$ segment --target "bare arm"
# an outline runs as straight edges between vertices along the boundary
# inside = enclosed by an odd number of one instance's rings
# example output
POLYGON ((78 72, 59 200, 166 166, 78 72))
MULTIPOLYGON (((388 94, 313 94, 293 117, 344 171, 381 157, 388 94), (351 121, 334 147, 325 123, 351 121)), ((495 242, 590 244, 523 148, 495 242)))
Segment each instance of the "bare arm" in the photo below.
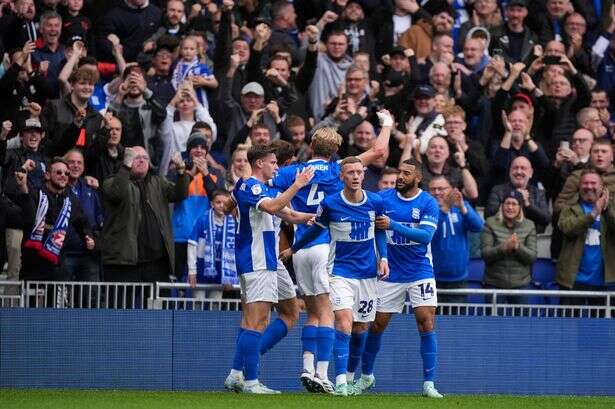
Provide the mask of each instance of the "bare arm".
POLYGON ((383 110, 377 113, 382 127, 373 147, 358 156, 364 166, 367 166, 384 155, 388 152, 389 141, 394 124, 392 115, 386 110, 383 110))
POLYGON ((305 224, 309 222, 314 219, 315 215, 313 214, 296 211, 288 207, 284 207, 284 208, 276 214, 280 217, 285 221, 292 224, 305 224))

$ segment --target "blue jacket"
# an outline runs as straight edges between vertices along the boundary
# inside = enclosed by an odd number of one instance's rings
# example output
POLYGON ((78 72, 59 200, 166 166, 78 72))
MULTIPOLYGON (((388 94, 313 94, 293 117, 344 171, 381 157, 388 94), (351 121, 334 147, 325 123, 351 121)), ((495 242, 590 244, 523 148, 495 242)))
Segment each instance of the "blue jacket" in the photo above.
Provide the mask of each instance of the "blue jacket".
POLYGON ((465 280, 468 276, 469 246, 468 232, 480 232, 483 228, 483 221, 476 211, 472 208, 468 202, 465 202, 465 206, 468 211, 464 216, 459 209, 455 207, 451 208, 448 213, 440 212, 438 226, 431 243, 431 248, 433 259, 434 274, 437 281, 441 281, 452 282, 465 280))
MULTIPOLYGON (((71 188, 73 195, 77 198, 89 227, 94 234, 94 240, 96 241, 102 229, 104 216, 99 192, 87 185, 84 178, 80 178, 76 185, 71 188)), ((63 254, 82 254, 87 251, 85 247, 84 243, 72 224, 69 224, 66 239, 63 248, 63 254)))

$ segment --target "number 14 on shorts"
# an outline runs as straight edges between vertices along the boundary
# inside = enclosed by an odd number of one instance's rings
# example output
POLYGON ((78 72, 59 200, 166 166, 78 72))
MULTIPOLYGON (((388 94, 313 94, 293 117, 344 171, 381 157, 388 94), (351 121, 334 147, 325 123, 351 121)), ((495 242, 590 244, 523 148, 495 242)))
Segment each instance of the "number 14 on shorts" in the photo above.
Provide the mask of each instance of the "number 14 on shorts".
POLYGON ((427 300, 432 298, 434 295, 434 290, 430 282, 425 282, 427 283, 422 283, 418 284, 421 294, 421 298, 423 298, 423 300, 427 300))

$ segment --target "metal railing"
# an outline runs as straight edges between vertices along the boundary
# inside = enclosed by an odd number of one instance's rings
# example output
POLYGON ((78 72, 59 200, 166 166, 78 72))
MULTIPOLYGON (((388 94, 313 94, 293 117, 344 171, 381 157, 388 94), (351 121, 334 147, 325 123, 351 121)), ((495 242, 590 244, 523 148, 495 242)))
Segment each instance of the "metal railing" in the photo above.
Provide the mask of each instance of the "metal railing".
MULTIPOLYGON (((241 302, 240 298, 222 298, 224 289, 228 288, 221 285, 211 284, 198 284, 195 288, 191 288, 189 284, 185 283, 169 283, 157 282, 154 303, 154 309, 189 310, 232 311, 241 311, 241 302)), ((238 295, 239 286, 232 286, 238 295)))
POLYGON ((113 309, 138 309, 151 308, 154 292, 154 285, 150 283, 84 282, 64 282, 28 281, 25 285, 25 308, 60 308, 113 309))
MULTIPOLYGON (((545 290, 514 290, 492 289, 438 289, 438 294, 441 299, 452 296, 457 297, 465 297, 465 300, 458 302, 438 302, 438 313, 442 315, 475 315, 512 317, 521 316, 546 317, 577 317, 600 318, 612 318, 615 314, 615 305, 611 302, 615 300, 615 292, 573 291, 545 290), (566 301, 579 300, 575 302, 560 303, 563 297, 566 301)), ((407 302, 404 312, 411 313, 411 308, 407 302)))
MULTIPOLYGON (((233 287, 234 293, 229 294, 234 298, 223 298, 223 293, 228 287, 212 284, 199 284, 194 289, 185 283, 132 283, 90 282, 0 281, 0 307, 120 309, 152 309, 211 311, 241 311, 241 301, 239 297, 238 286, 233 287)), ((514 317, 520 316, 543 317, 566 317, 611 318, 615 317, 615 292, 562 291, 550 290, 467 289, 438 289, 439 302, 437 311, 438 315, 485 316, 514 317), (569 302, 563 305, 562 298, 569 302)), ((411 314, 413 309, 407 301, 403 313, 411 314)))
POLYGON ((0 281, 0 308, 18 308, 24 306, 24 300, 22 296, 24 293, 24 283, 21 281, 0 281))

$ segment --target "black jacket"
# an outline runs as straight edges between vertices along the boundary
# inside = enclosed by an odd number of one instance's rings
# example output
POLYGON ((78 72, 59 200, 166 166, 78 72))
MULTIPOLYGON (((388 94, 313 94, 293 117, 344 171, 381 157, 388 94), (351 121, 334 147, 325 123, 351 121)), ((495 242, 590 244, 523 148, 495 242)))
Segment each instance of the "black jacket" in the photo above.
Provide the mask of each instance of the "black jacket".
POLYGON ((93 142, 88 148, 85 153, 86 174, 95 177, 101 185, 109 177, 115 175, 120 168, 123 162, 124 150, 124 146, 118 144, 118 153, 117 157, 112 157, 109 152, 106 145, 109 137, 109 130, 103 126, 98 132, 93 142))
POLYGON ((162 13, 159 8, 151 4, 144 8, 138 9, 132 8, 125 4, 112 8, 102 19, 99 29, 97 45, 98 56, 100 60, 114 62, 111 43, 107 39, 107 35, 113 33, 117 35, 121 42, 123 47, 123 54, 127 62, 131 62, 136 61, 137 56, 140 52, 145 41, 156 32, 161 23, 162 17, 162 13))
POLYGON ((81 128, 85 129, 85 147, 87 148, 92 141, 95 133, 100 129, 103 117, 88 104, 86 110, 86 115, 81 127, 77 127, 74 123, 74 117, 76 110, 70 99, 70 94, 62 98, 49 101, 44 107, 41 116, 41 121, 46 133, 45 138, 54 141, 58 141, 57 150, 47 152, 52 156, 61 156, 74 146, 78 140, 81 128))
POLYGON ((500 26, 495 28, 490 31, 491 37, 491 41, 489 47, 489 54, 493 56, 500 55, 504 58, 507 63, 524 62, 527 66, 531 62, 534 46, 538 44, 538 37, 527 27, 525 27, 523 43, 521 51, 521 58, 517 61, 511 56, 509 31, 505 23, 500 26))

